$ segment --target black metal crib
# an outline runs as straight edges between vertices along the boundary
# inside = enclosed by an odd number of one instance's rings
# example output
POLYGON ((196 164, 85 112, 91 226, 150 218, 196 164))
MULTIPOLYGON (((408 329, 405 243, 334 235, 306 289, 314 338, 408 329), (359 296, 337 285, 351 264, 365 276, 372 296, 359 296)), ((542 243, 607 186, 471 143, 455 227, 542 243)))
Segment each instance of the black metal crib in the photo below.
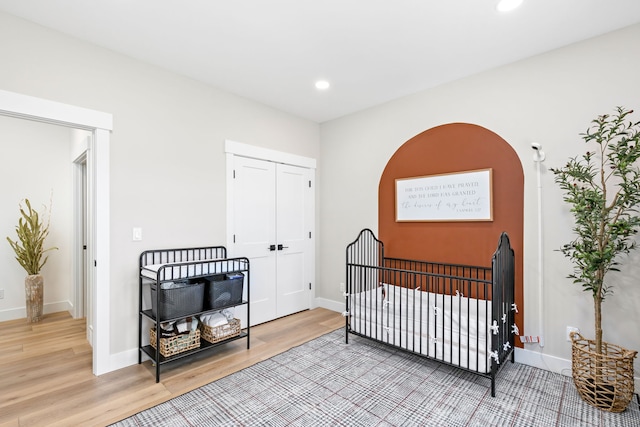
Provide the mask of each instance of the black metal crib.
POLYGON ((502 233, 490 267, 438 263, 385 257, 383 244, 370 229, 363 229, 355 241, 348 245, 346 251, 346 343, 350 334, 361 336, 486 377, 491 378, 491 395, 495 397, 495 377, 501 365, 509 358, 514 362, 514 337, 518 330, 515 321, 516 305, 514 299, 514 253, 506 233, 502 233))

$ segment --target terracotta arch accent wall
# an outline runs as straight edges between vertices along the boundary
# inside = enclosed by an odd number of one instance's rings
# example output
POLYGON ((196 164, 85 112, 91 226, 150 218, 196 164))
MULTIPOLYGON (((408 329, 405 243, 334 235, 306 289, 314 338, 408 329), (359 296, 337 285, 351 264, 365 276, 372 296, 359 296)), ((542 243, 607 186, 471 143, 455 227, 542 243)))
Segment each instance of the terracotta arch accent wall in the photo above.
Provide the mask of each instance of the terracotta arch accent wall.
POLYGON ((379 237, 385 244, 385 256, 473 265, 490 266, 501 232, 506 230, 515 253, 516 271, 516 286, 515 295, 519 311, 515 319, 520 330, 524 332, 523 275, 523 240, 524 176, 520 159, 510 145, 498 135, 487 129, 477 125, 462 123, 454 123, 439 126, 420 133, 406 142, 394 153, 384 170, 379 185, 378 231, 379 237), (395 222, 395 179, 473 170, 492 168, 493 222, 395 222))

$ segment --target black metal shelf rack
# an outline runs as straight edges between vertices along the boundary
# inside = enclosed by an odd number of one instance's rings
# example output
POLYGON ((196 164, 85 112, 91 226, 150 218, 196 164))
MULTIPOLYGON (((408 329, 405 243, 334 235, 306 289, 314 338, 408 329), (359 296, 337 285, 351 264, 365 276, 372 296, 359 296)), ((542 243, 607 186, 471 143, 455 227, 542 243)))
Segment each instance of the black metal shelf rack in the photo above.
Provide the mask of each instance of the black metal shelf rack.
POLYGON ((249 310, 250 288, 250 274, 249 261, 246 257, 228 258, 226 248, 222 246, 207 247, 152 250, 141 253, 139 261, 139 353, 138 364, 142 363, 143 354, 150 358, 156 369, 156 382, 160 381, 160 367, 165 364, 203 352, 211 350, 221 345, 237 340, 246 338, 248 350, 250 347, 250 325, 249 310), (156 283, 155 302, 155 307, 159 308, 161 304, 161 296, 160 287, 162 283, 179 280, 191 280, 241 272, 244 276, 244 285, 246 289, 246 299, 232 304, 185 313, 175 317, 161 319, 155 316, 153 310, 143 308, 143 297, 145 288, 150 288, 152 283, 156 283), (146 324, 151 323, 156 331, 160 331, 160 323, 213 312, 243 305, 247 305, 247 325, 239 334, 214 343, 202 339, 199 347, 166 357, 160 354, 160 334, 156 334, 156 347, 149 345, 143 345, 143 337, 148 334, 148 328, 142 328, 146 324))

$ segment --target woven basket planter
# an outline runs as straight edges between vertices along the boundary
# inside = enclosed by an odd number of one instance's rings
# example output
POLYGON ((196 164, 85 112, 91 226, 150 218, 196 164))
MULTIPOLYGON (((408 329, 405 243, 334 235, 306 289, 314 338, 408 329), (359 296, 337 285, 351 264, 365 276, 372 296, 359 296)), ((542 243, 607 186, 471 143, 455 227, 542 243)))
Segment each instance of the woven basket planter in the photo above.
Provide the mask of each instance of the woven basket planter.
POLYGON ((619 346, 602 342, 602 354, 596 353, 596 344, 594 340, 587 340, 577 333, 572 333, 572 374, 574 383, 582 399, 591 405, 600 409, 612 412, 621 412, 625 410, 633 397, 634 389, 634 373, 633 360, 638 352, 627 350, 619 346))

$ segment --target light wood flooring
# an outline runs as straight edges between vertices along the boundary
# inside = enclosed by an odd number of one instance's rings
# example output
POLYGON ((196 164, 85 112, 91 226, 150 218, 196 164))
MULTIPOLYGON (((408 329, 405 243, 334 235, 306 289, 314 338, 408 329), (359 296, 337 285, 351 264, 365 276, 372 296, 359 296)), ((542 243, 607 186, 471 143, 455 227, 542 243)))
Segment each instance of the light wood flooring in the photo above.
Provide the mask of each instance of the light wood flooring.
POLYGON ((162 366, 160 383, 155 383, 155 369, 149 361, 131 366, 97 377, 92 374, 92 353, 87 341, 84 319, 73 319, 67 312, 46 315, 38 324, 27 324, 25 319, 0 322, 0 426, 102 426, 107 425, 239 370, 343 326, 345 321, 341 315, 329 310, 319 308, 289 316, 251 328, 251 350, 246 350, 246 340, 242 339, 218 347, 211 352, 202 352, 196 359, 162 366))

